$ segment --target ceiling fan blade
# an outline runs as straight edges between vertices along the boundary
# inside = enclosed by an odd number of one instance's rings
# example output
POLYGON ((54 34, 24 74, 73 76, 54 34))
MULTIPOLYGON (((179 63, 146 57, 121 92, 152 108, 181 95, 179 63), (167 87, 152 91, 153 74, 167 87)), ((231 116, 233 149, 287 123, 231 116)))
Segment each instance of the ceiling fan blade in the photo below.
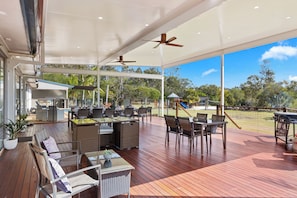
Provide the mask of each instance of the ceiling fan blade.
POLYGON ((120 62, 123 66, 127 66, 124 62, 120 62))
POLYGON ((161 43, 160 41, 154 48, 157 48, 161 43))
POLYGON ((178 47, 183 47, 183 45, 178 44, 166 43, 166 45, 168 45, 178 47))
POLYGON ((133 63, 137 61, 135 61, 121 61, 124 63, 133 63))
POLYGON ((168 43, 169 43, 173 41, 174 40, 176 40, 176 37, 172 37, 165 42, 168 43))

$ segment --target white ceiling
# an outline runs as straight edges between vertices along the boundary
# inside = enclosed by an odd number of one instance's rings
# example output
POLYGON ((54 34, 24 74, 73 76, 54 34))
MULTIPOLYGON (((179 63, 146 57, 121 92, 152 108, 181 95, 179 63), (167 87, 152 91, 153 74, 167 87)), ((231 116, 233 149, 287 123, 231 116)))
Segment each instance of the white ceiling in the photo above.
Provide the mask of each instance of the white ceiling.
MULTIPOLYGON (((123 54, 125 60, 137 61, 134 63, 127 63, 127 65, 148 66, 160 66, 169 67, 222 54, 241 50, 289 38, 297 37, 297 14, 296 10, 297 0, 169 0, 61 0, 49 0, 44 2, 44 13, 42 34, 43 38, 39 52, 43 52, 45 64, 49 63, 62 64, 97 64, 101 65, 110 64, 115 65, 114 60, 123 54), (167 39, 174 36, 178 38, 171 43, 181 44, 185 47, 164 46, 153 48, 157 43, 151 42, 153 40, 160 40, 161 33, 167 33, 167 39), (103 17, 102 21, 97 17, 103 17)), ((19 8, 19 0, 0 0, 0 41, 4 44, 10 54, 17 53, 26 54, 28 51, 19 8), (6 15, 1 14, 5 10, 6 15)))

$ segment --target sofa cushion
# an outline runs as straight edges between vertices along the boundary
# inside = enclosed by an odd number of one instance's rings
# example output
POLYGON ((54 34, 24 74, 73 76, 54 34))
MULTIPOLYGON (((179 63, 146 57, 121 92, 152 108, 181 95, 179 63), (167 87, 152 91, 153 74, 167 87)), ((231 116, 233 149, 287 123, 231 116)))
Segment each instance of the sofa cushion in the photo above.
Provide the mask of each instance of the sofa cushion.
POLYGON ((62 158, 61 157, 61 153, 51 153, 54 152, 59 152, 59 149, 55 140, 53 137, 49 136, 46 140, 42 141, 42 145, 47 152, 48 152, 50 157, 56 159, 62 158))
MULTIPOLYGON (((48 158, 52 169, 53 174, 55 179, 61 177, 65 175, 65 173, 62 168, 56 160, 50 157, 48 158)), ((67 193, 71 193, 72 192, 72 188, 67 177, 66 177, 56 182, 56 184, 58 189, 67 193)))

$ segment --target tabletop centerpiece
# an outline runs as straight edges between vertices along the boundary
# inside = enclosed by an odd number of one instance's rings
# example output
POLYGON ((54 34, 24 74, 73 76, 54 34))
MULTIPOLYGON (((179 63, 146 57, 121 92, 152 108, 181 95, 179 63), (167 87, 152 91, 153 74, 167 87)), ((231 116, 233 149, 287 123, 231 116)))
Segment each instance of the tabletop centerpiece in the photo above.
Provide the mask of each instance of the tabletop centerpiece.
POLYGON ((103 156, 105 160, 104 165, 105 168, 111 167, 112 165, 111 159, 112 157, 112 152, 109 150, 105 149, 103 156))

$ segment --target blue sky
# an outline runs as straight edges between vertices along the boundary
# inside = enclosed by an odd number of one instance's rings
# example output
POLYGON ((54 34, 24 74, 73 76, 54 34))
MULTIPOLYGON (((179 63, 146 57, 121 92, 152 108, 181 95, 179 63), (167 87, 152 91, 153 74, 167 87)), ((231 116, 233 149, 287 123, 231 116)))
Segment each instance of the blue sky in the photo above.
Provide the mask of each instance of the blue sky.
MULTIPOLYGON (((225 55, 225 88, 232 88, 238 86, 246 81, 249 76, 254 74, 259 75, 261 67, 262 60, 266 59, 270 61, 269 68, 275 72, 275 80, 279 82, 284 80, 289 81, 293 80, 297 81, 297 38, 296 38, 266 45, 237 52, 225 55)), ((181 78, 187 78, 191 80, 195 86, 199 86, 209 84, 220 86, 220 57, 215 57, 213 58, 207 59, 179 66, 179 69, 177 75, 181 78)), ((175 68, 165 69, 165 75, 170 73, 174 74, 175 68)))

